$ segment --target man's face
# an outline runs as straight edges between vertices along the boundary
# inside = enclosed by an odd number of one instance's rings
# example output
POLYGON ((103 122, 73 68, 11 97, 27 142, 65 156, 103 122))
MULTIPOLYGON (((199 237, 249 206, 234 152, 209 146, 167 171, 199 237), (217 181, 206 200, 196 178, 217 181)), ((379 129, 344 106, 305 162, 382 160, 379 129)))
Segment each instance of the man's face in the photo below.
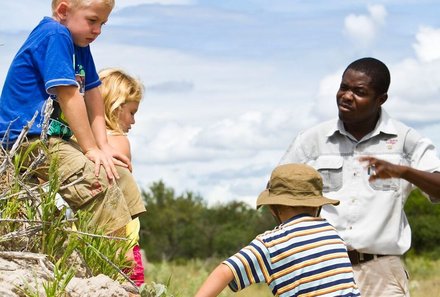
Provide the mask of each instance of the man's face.
POLYGON ((85 47, 95 40, 100 35, 102 27, 108 19, 111 9, 105 5, 94 0, 91 5, 86 7, 78 7, 80 8, 68 7, 65 19, 61 21, 69 30, 71 32, 74 43, 78 46, 85 47))
POLYGON ((381 105, 385 102, 386 98, 383 94, 377 94, 373 88, 370 77, 364 73, 350 69, 348 69, 344 74, 338 91, 336 96, 340 120, 345 124, 358 124, 376 122, 379 114, 381 105))

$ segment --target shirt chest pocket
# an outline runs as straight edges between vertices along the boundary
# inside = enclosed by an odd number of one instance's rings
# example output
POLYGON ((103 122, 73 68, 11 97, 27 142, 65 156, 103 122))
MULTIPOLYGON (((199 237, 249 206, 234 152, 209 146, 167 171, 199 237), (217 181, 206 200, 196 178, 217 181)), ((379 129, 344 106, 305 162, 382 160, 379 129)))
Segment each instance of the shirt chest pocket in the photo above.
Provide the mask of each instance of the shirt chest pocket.
POLYGON ((343 158, 339 156, 320 156, 315 162, 313 166, 321 175, 323 182, 323 193, 338 191, 342 187, 343 181, 343 169, 342 171, 343 163, 343 158))
MULTIPOLYGON (((395 178, 391 178, 387 179, 376 179, 375 181, 371 182, 370 181, 370 185, 374 190, 379 191, 397 191, 399 188, 399 179, 395 178)), ((399 157, 401 156, 393 156, 389 155, 391 156, 375 156, 379 159, 395 164, 400 164, 404 161, 399 157)))

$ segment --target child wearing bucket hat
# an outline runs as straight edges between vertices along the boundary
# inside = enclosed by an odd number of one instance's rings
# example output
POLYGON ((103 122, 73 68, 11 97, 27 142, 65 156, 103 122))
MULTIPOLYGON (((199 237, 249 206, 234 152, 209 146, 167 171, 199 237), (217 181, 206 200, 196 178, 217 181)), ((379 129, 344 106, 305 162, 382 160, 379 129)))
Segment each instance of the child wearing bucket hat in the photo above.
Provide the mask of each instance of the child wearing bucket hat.
POLYGON ((340 201, 327 198, 322 196, 322 178, 316 170, 306 164, 285 164, 275 168, 272 173, 266 189, 259 196, 257 200, 257 208, 267 204, 274 216, 280 223, 276 228, 259 235, 248 245, 222 263, 213 271, 194 296, 201 297, 218 296, 227 285, 235 292, 245 288, 252 284, 265 282, 275 296, 361 296, 354 281, 352 268, 345 244, 331 225, 324 219, 318 216, 320 209, 323 205, 330 204, 337 205, 340 201))

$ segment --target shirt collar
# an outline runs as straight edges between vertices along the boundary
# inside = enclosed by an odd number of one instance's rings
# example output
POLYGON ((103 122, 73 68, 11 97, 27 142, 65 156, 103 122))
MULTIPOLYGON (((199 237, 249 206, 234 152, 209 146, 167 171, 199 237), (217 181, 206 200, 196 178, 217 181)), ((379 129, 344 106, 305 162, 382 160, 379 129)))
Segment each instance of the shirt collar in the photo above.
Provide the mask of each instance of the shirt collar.
POLYGON ((292 217, 280 224, 280 227, 286 225, 291 224, 292 222, 305 217, 314 217, 309 214, 305 213, 301 213, 301 214, 296 215, 292 217))
MULTIPOLYGON (((364 136, 362 140, 371 138, 381 133, 392 135, 397 135, 397 130, 392 121, 390 117, 383 107, 381 109, 381 113, 378 121, 373 131, 364 136)), ((337 119, 332 122, 328 131, 326 134, 327 137, 331 137, 337 133, 344 135, 351 138, 355 140, 353 136, 345 130, 343 123, 340 119, 337 119)))

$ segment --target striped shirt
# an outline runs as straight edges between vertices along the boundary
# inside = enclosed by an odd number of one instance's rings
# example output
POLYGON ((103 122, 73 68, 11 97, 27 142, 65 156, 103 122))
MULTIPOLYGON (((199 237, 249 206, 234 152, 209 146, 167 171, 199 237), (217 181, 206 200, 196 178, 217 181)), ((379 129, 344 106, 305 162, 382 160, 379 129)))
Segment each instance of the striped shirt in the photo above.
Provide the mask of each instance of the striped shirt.
POLYGON ((234 275, 234 279, 228 286, 235 292, 255 283, 267 283, 273 294, 281 297, 298 296, 361 296, 354 281, 352 267, 348 257, 346 246, 333 227, 323 218, 301 214, 290 219, 271 231, 266 232, 258 236, 246 247, 233 256, 223 262, 231 269, 234 275))

